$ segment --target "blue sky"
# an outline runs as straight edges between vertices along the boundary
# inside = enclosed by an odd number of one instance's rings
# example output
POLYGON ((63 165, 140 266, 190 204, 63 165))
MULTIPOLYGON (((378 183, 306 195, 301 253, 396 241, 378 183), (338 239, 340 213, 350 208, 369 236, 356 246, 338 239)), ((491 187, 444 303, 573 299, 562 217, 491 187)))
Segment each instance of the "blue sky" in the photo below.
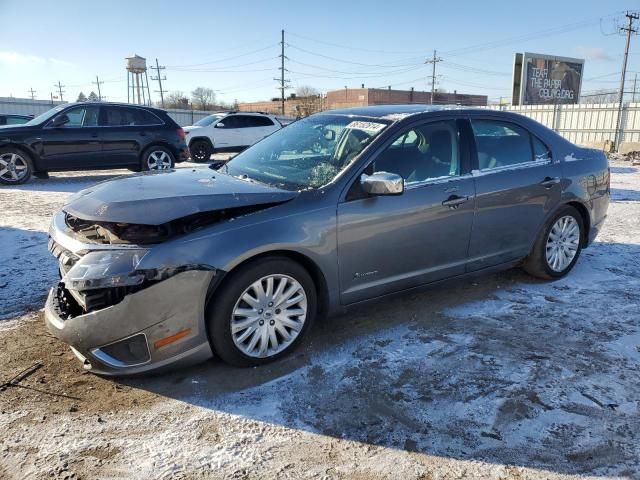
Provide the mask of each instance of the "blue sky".
MULTIPOLYGON (((0 0, 0 17, 3 31, 0 46, 0 96, 29 97, 28 90, 34 88, 37 98, 49 98, 58 79, 66 86, 65 99, 75 99, 80 91, 93 91, 96 74, 103 80, 102 93, 111 101, 126 100, 126 75, 123 58, 135 53, 166 66, 164 89, 188 92, 201 85, 218 91, 218 99, 246 101, 270 98, 279 95, 273 78, 278 77, 280 29, 286 32, 287 77, 291 80, 292 92, 299 85, 310 85, 322 90, 359 86, 428 89, 427 78, 432 70, 422 62, 436 49, 444 61, 438 64, 438 87, 451 91, 486 94, 493 99, 509 95, 513 52, 528 51, 586 59, 583 92, 600 88, 617 89, 625 38, 614 34, 615 14, 640 5, 630 0, 540 2, 456 1, 332 1, 193 1, 189 2, 132 0, 82 1, 0 0)), ((632 39, 629 89, 635 72, 640 70, 640 36, 632 39)))

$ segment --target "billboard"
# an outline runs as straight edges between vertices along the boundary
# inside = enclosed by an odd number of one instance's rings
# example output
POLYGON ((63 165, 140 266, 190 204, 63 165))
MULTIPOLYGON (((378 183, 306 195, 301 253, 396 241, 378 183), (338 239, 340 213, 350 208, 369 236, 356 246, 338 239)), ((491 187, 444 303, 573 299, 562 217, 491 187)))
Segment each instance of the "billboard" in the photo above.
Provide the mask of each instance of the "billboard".
POLYGON ((580 94, 584 64, 584 60, 580 59, 539 54, 526 52, 522 54, 516 54, 514 58, 513 83, 513 95, 512 104, 517 105, 566 104, 573 104, 578 103, 580 94))

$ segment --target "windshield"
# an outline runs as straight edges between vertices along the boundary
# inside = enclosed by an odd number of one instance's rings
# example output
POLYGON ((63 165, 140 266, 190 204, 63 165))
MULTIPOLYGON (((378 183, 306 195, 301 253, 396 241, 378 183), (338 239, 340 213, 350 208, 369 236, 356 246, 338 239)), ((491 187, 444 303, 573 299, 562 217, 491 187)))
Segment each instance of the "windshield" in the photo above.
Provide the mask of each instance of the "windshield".
POLYGON ((194 123, 194 127, 195 126, 205 127, 210 125, 215 121, 225 116, 227 114, 214 114, 203 118, 200 120, 194 123))
POLYGON ((356 158, 365 147, 391 123, 385 120, 341 115, 321 114, 302 119, 274 133, 232 159, 221 170, 233 176, 245 178, 289 190, 301 190, 317 188, 329 183, 356 158))
POLYGON ((69 105, 61 105, 49 110, 25 123, 24 125, 29 126, 33 126, 41 124, 45 122, 53 117, 69 105))

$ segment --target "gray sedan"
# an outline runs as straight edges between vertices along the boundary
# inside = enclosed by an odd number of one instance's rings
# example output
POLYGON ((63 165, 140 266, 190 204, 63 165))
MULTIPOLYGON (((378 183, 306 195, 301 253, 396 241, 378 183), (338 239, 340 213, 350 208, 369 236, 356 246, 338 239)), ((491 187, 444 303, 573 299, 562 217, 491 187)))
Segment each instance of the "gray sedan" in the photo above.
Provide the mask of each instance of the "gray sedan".
POLYGON ((552 280, 566 275, 599 231, 606 216, 610 195, 608 162, 603 152, 577 147, 542 125, 519 115, 489 110, 396 105, 329 111, 303 119, 271 135, 222 166, 139 174, 102 183, 73 195, 52 220, 49 248, 59 261, 61 280, 49 293, 45 311, 48 330, 72 347, 87 369, 100 374, 123 375, 205 360, 215 355, 232 365, 251 366, 270 362, 294 350, 316 318, 368 300, 455 277, 519 265, 535 277, 552 280))

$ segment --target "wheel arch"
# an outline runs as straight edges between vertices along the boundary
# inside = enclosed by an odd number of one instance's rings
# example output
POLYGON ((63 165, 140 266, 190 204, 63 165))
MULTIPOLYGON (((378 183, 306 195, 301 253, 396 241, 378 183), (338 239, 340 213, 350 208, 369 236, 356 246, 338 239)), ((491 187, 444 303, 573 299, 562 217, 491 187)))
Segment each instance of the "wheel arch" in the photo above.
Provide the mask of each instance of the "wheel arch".
POLYGON ((26 145, 9 141, 0 143, 0 148, 14 148, 20 151, 28 156, 31 160, 34 172, 40 171, 39 166, 40 158, 38 154, 26 145))
POLYGON ((561 205, 566 206, 570 206, 576 209, 579 213, 582 219, 584 228, 582 234, 582 247, 584 248, 588 245, 589 233, 591 222, 588 208, 582 203, 575 200, 571 200, 561 205))
POLYGON ((259 253, 243 260, 224 273, 224 276, 215 283, 213 291, 208 295, 206 300, 205 311, 209 308, 215 295, 215 290, 219 289, 225 282, 229 274, 248 264, 265 258, 276 257, 284 257, 297 263, 303 267, 310 275, 315 285, 318 303, 318 317, 322 318, 329 312, 329 288, 324 274, 321 269, 311 258, 304 254, 294 250, 278 249, 259 253))
POLYGON ((206 136, 195 136, 189 140, 189 148, 191 148, 192 144, 196 141, 203 141, 208 142, 212 149, 214 148, 214 144, 210 137, 206 136))

